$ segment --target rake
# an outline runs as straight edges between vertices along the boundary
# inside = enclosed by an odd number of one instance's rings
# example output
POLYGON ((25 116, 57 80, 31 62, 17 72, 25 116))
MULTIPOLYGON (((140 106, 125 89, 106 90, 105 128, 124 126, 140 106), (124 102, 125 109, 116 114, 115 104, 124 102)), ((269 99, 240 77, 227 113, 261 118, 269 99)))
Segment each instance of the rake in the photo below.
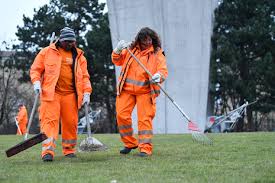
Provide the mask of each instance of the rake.
POLYGON ((15 116, 15 122, 20 135, 22 135, 22 134, 21 130, 19 126, 19 122, 17 120, 15 116))
POLYGON ((106 145, 100 142, 100 141, 93 137, 92 136, 90 124, 88 112, 88 104, 85 103, 84 105, 85 109, 85 116, 87 128, 87 131, 88 137, 81 142, 79 147, 78 150, 79 152, 83 152, 100 151, 104 151, 108 149, 106 145))
MULTIPOLYGON (((159 83, 156 83, 161 90, 168 98, 180 112, 183 116, 188 122, 188 128, 191 132, 193 140, 200 143, 205 144, 212 145, 213 143, 213 141, 206 136, 198 127, 198 126, 195 122, 191 121, 191 120, 184 112, 181 108, 168 94, 162 87, 159 83)), ((150 72, 139 60, 129 49, 127 46, 126 49, 134 59, 144 70, 150 77, 151 79, 153 75, 150 72)))

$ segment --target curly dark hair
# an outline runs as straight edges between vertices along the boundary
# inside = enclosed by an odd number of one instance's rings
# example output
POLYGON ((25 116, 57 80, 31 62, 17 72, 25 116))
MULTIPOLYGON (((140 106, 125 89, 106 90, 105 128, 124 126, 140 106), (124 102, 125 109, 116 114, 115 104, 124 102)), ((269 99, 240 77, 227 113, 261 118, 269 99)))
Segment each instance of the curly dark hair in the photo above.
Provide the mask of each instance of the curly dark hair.
POLYGON ((148 35, 152 40, 152 44, 154 49, 155 54, 161 47, 161 42, 158 34, 153 30, 148 27, 145 27, 141 29, 137 34, 134 41, 133 42, 130 47, 130 49, 134 49, 138 44, 139 46, 140 41, 145 39, 148 35))

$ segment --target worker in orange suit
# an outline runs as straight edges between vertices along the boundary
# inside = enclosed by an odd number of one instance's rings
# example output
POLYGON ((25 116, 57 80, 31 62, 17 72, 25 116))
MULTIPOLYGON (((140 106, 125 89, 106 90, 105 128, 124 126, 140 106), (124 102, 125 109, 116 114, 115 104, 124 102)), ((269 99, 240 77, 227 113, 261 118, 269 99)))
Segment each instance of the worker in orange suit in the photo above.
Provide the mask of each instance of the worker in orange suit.
POLYGON ((76 36, 72 28, 65 27, 60 31, 60 35, 58 40, 40 51, 36 57, 31 67, 30 74, 34 89, 34 91, 39 93, 41 102, 39 114, 41 132, 44 132, 48 138, 42 144, 42 151, 41 156, 43 161, 53 161, 59 129, 59 120, 61 120, 62 144, 62 148, 63 154, 67 157, 72 158, 76 157, 75 152, 76 152, 75 147, 77 143, 77 133, 78 111, 84 103, 89 104, 90 100, 90 95, 92 89, 87 68, 87 62, 83 51, 76 47, 76 36))
POLYGON ((156 97, 160 94, 160 89, 155 83, 162 83, 168 75, 165 56, 161 46, 160 38, 155 31, 147 27, 140 30, 132 43, 128 43, 123 40, 119 41, 112 53, 112 61, 116 66, 122 66, 117 87, 116 109, 117 117, 117 123, 122 142, 124 143, 124 148, 119 152, 122 154, 128 154, 133 149, 139 148, 139 156, 144 157, 151 155, 153 147, 152 142, 153 130, 152 121, 156 112, 156 97), (138 127, 138 139, 135 138, 133 132, 131 115, 135 105, 137 105, 138 127), (130 50, 150 72, 153 76, 152 78, 145 72, 143 68, 139 65, 125 48, 129 47, 130 50))
POLYGON ((16 117, 16 124, 18 129, 17 130, 17 135, 23 135, 27 132, 26 131, 28 120, 28 116, 26 107, 22 104, 20 104, 19 107, 19 111, 16 117))

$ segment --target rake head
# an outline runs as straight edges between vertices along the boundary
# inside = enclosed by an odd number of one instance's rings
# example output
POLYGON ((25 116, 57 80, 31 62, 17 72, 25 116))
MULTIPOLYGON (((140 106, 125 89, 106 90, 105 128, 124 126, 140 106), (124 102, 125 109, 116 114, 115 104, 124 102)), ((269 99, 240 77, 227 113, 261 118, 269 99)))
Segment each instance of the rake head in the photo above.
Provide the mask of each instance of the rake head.
POLYGON ((189 132, 190 130, 192 134, 192 138, 194 142, 195 141, 202 144, 209 145, 213 145, 213 141, 209 138, 203 133, 201 131, 198 127, 196 123, 189 121, 188 126, 189 132))
POLYGON ((198 133, 194 132, 193 134, 192 132, 192 137, 193 141, 195 141, 202 144, 209 145, 213 145, 213 141, 204 134, 202 133, 198 133))
POLYGON ((87 137, 87 138, 83 140, 80 144, 79 148, 78 149, 79 152, 83 152, 100 151, 104 151, 108 149, 106 145, 105 145, 95 138, 93 137, 87 137))

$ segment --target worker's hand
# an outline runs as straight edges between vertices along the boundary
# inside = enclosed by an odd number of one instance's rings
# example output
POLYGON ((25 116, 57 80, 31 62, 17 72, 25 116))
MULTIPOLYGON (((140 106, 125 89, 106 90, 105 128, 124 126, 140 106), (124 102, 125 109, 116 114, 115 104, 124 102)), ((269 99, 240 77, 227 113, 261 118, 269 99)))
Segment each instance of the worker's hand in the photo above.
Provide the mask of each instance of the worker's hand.
POLYGON ((115 49, 114 50, 115 53, 120 54, 123 49, 127 47, 132 43, 128 42, 125 42, 124 40, 120 40, 122 41, 119 41, 115 49))
POLYGON ((41 85, 40 81, 36 81, 33 83, 33 87, 36 94, 40 94, 41 92, 41 85))
POLYGON ((84 93, 83 95, 83 99, 82 104, 83 106, 86 102, 87 106, 90 102, 90 93, 84 93))
POLYGON ((161 75, 159 73, 155 73, 152 77, 152 82, 155 83, 160 83, 161 79, 161 75))

